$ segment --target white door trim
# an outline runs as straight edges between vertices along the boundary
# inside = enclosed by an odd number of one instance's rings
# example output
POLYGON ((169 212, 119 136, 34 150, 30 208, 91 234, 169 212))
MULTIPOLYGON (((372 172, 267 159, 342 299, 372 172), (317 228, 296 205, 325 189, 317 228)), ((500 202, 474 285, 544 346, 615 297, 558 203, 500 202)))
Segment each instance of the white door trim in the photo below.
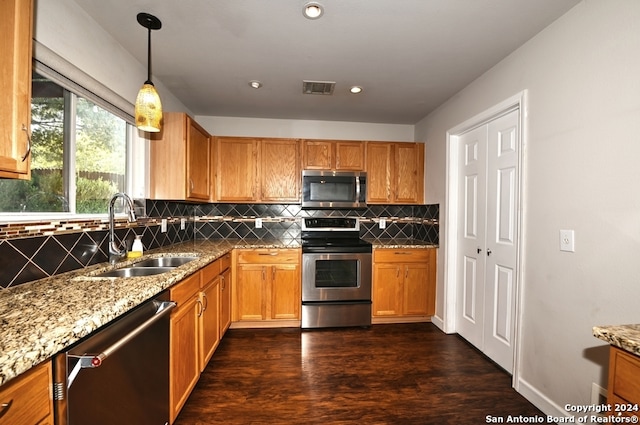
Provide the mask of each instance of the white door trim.
POLYGON ((458 189, 459 185, 458 176, 458 140, 460 135, 491 120, 515 109, 519 109, 519 151, 518 166, 517 187, 520 193, 518 204, 517 219, 517 278, 515 310, 515 332, 516 338, 514 354, 513 377, 512 384, 517 391, 520 359, 521 335, 520 321, 522 311, 523 265, 523 254, 524 186, 524 161, 527 131, 527 91, 524 90, 454 127, 447 131, 446 144, 446 179, 445 204, 446 214, 444 230, 444 239, 446 243, 443 262, 444 272, 444 309, 442 317, 442 330, 447 333, 456 333, 456 297, 458 276, 457 271, 458 231, 457 227, 459 206, 458 201, 458 189))

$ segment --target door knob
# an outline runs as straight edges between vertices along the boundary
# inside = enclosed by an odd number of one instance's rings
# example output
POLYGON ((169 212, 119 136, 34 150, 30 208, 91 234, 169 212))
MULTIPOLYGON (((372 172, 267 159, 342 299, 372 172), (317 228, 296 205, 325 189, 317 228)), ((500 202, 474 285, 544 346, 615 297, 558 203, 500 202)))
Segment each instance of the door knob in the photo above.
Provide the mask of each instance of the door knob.
POLYGON ((492 252, 491 249, 487 249, 487 256, 490 256, 492 252))
POLYGON ((477 249, 477 253, 479 254, 482 250, 479 246, 477 249))

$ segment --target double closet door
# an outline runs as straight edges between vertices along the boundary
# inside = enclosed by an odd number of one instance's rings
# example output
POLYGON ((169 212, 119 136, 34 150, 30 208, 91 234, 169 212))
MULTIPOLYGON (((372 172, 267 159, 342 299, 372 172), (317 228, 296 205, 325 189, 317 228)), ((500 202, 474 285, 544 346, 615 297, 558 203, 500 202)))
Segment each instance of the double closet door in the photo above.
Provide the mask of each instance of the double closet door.
POLYGON ((519 110, 514 110, 459 136, 459 178, 458 249, 458 266, 456 331, 511 374, 513 370, 515 327, 515 310, 517 278, 517 230, 519 135, 519 110))

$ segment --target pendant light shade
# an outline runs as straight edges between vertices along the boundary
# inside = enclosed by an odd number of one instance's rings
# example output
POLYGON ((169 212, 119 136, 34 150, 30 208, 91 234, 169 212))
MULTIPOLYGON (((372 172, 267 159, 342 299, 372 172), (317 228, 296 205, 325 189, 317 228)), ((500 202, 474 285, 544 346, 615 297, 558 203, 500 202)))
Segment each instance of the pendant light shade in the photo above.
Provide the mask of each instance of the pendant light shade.
POLYGON ((146 13, 138 13, 137 20, 139 24, 148 29, 148 74, 147 79, 140 90, 137 96, 135 106, 135 119, 137 128, 142 131, 149 132, 160 132, 162 124, 162 107, 160 98, 151 80, 151 30, 156 30, 161 28, 161 21, 154 16, 146 13))

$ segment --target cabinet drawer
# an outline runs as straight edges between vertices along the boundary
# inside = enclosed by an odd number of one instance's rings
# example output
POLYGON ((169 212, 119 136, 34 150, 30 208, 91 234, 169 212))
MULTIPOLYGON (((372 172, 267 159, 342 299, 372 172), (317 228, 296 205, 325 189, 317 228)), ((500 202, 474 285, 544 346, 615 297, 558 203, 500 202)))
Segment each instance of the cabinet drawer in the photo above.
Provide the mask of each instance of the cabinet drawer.
POLYGON ((218 259, 220 263, 220 271, 222 272, 227 269, 231 266, 231 253, 228 253, 218 259))
POLYGON ((170 293, 170 298, 178 304, 178 307, 185 302, 199 290, 200 286, 200 280, 201 274, 198 272, 186 278, 172 287, 171 286, 170 293))
POLYGON ((0 406, 8 405, 4 407, 0 407, 0 424, 23 424, 52 423, 52 414, 53 412, 51 390, 52 392, 52 380, 51 361, 47 362, 37 366, 23 375, 16 378, 0 388, 0 406))
POLYGON ((381 262, 403 262, 401 263, 410 262, 428 262, 431 255, 431 249, 389 249, 384 248, 380 249, 374 249, 373 258, 374 263, 381 262))
POLYGON ((635 403, 640 403, 640 358, 627 353, 618 349, 612 350, 610 355, 615 356, 614 363, 614 369, 609 373, 613 373, 613 390, 614 394, 628 402, 635 403))
POLYGON ((201 269, 202 278, 201 281, 201 287, 205 286, 219 275, 221 271, 221 261, 218 259, 201 269))
POLYGON ((299 261, 298 249, 257 249, 255 250, 240 250, 238 253, 237 262, 243 264, 297 264, 299 261))

